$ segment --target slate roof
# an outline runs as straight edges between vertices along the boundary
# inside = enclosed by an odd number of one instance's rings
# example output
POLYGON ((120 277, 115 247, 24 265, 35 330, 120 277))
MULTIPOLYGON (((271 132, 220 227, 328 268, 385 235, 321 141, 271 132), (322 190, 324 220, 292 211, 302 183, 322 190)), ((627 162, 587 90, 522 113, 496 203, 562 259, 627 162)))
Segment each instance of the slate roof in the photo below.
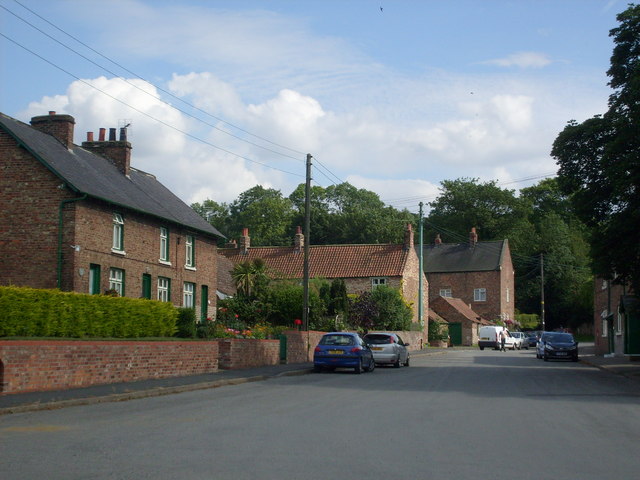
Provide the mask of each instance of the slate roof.
MULTIPOLYGON (((402 244, 370 244, 365 245, 309 245, 309 277, 338 278, 398 277, 403 275, 409 251, 405 250, 402 244)), ((303 251, 297 251, 292 247, 250 247, 245 255, 241 248, 229 248, 219 249, 219 253, 228 258, 235 264, 256 259, 263 259, 275 277, 294 279, 303 278, 303 269, 304 255, 303 251)))
POLYGON ((506 250, 507 240, 493 241, 479 242, 472 248, 469 243, 449 244, 434 244, 423 246, 423 261, 425 273, 442 273, 465 272, 494 271, 499 270, 503 262, 503 257, 506 250))
POLYGON ((69 150, 54 137, 6 115, 0 112, 0 127, 6 131, 21 145, 33 154, 41 163, 62 180, 74 191, 119 206, 128 208, 188 227, 194 230, 220 237, 224 236, 156 179, 154 175, 132 168, 129 177, 122 174, 113 163, 104 158, 75 145, 69 150))

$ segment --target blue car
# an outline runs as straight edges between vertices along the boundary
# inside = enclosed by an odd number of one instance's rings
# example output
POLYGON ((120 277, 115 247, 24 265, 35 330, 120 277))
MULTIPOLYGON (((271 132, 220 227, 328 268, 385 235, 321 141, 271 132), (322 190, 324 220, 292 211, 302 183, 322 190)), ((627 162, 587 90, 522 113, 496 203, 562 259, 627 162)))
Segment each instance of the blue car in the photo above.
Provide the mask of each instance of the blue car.
POLYGON ((332 332, 324 334, 314 351, 314 371, 319 372, 324 369, 333 370, 337 368, 352 368, 357 375, 365 371, 372 372, 375 368, 375 363, 371 349, 357 333, 339 332, 332 332))
POLYGON ((536 354, 537 358, 541 358, 545 361, 552 359, 557 359, 570 360, 576 362, 579 360, 578 351, 578 343, 571 334, 562 332, 544 332, 537 344, 537 350, 536 354))

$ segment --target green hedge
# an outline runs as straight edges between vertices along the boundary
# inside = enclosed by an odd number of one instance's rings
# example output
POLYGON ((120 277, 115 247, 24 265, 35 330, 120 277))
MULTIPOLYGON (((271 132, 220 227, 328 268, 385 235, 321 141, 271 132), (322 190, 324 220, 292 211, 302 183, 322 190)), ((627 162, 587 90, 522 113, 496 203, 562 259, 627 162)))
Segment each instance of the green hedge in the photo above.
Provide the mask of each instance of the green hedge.
POLYGON ((0 337, 13 336, 85 338, 90 337, 134 338, 151 337, 170 337, 176 332, 177 309, 170 303, 141 299, 82 294, 54 290, 36 289, 21 287, 0 287, 0 337))

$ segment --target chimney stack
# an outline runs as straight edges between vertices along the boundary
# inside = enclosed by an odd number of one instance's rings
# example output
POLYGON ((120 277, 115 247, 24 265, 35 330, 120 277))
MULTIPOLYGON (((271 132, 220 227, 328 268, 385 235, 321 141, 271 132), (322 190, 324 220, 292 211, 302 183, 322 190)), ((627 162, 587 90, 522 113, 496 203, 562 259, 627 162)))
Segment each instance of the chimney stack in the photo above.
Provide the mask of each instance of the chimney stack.
POLYGON ((296 233, 294 239, 294 251, 299 254, 302 250, 304 246, 304 233, 303 235, 301 226, 297 226, 296 231, 296 233))
POLYGON ((473 248, 475 247, 478 241, 478 236, 476 232, 476 228, 474 227, 472 227, 472 228, 469 235, 469 239, 470 247, 473 248))
POLYGON ((70 149, 73 147, 73 140, 75 120, 72 116, 64 114, 58 114, 54 111, 49 111, 49 114, 40 116, 32 117, 30 124, 39 131, 53 136, 65 146, 65 148, 70 149))
POLYGON ((406 251, 410 250, 414 248, 414 237, 411 223, 407 223, 404 235, 404 242, 403 249, 406 251))
POLYGON ((243 228, 242 231, 242 236, 240 237, 240 241, 239 246, 241 249, 243 254, 247 254, 250 247, 250 239, 249 235, 248 228, 243 228))
POLYGON ((130 174, 131 144, 127 141, 126 128, 120 128, 120 140, 116 142, 116 128, 109 128, 109 141, 105 141, 106 132, 106 128, 99 128, 98 142, 94 141, 94 136, 93 132, 87 132, 87 141, 82 143, 83 148, 90 151, 95 154, 108 159, 117 167, 119 171, 128 177, 130 174))

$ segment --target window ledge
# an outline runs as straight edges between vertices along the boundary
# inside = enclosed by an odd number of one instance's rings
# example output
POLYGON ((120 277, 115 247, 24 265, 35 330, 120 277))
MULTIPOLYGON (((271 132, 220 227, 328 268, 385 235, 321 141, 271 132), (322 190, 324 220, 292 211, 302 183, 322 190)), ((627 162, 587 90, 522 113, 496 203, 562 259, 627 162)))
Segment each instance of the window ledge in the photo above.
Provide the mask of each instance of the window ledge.
POLYGON ((187 269, 185 270, 196 271, 196 267, 189 266, 185 265, 184 268, 187 269))
POLYGON ((159 260, 159 263, 166 266, 172 266, 172 263, 168 261, 163 260, 159 260))
POLYGON ((112 247, 111 252, 115 254, 124 256, 126 255, 126 251, 122 250, 118 250, 113 248, 112 247))

